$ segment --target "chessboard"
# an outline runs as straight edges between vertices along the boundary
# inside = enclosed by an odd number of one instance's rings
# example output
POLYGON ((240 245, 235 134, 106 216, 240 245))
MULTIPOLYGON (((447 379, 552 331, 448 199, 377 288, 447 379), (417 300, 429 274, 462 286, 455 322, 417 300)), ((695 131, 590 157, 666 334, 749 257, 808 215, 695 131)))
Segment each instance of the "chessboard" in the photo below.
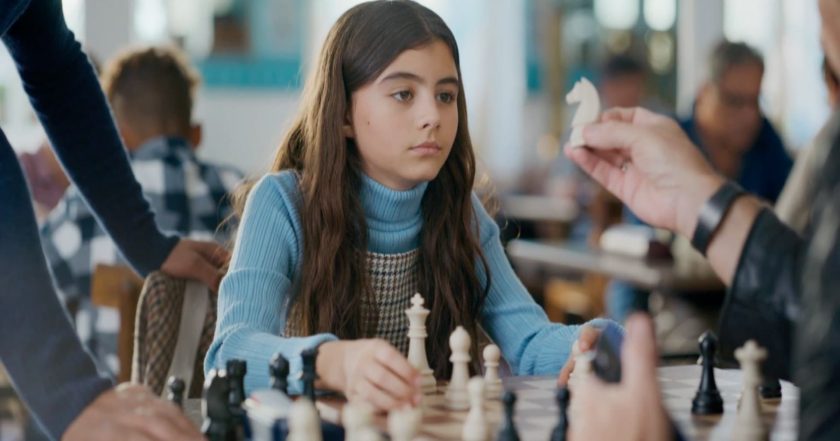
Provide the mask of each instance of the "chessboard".
MULTIPOLYGON (((658 371, 664 403, 673 420, 687 439, 700 441, 707 440, 732 440, 741 386, 742 371, 715 369, 716 381, 724 402, 724 411, 723 415, 697 416, 691 414, 691 403, 697 389, 701 374, 701 367, 696 365, 660 367, 658 371)), ((503 379, 504 387, 516 393, 517 398, 514 418, 520 438, 524 441, 549 439, 550 434, 558 419, 555 401, 556 377, 508 377, 503 379)), ((460 440, 463 424, 468 411, 452 411, 447 408, 444 396, 444 387, 439 386, 437 392, 426 396, 423 419, 416 440, 460 440)), ((793 384, 782 381, 782 399, 762 400, 762 415, 766 425, 770 429, 770 440, 777 441, 795 440, 797 432, 799 391, 793 384)), ((319 398, 317 405, 323 420, 335 423, 340 422, 341 410, 345 402, 340 397, 319 398)), ((494 434, 502 419, 502 406, 500 400, 486 402, 487 418, 492 427, 490 433, 494 434)), ((185 402, 185 411, 195 423, 200 424, 200 400, 195 399, 185 402)), ((385 434, 386 419, 383 415, 375 418, 375 424, 385 434)))
MULTIPOLYGON (((724 415, 697 416, 691 415, 691 403, 701 378, 701 367, 694 365, 659 367, 659 376, 664 403, 672 418, 688 440, 731 440, 737 413, 737 404, 741 389, 741 371, 715 369, 716 381, 724 402, 724 415)), ((556 377, 509 377, 503 379, 505 389, 514 391, 517 397, 514 420, 521 440, 547 440, 557 421, 557 408, 555 402, 556 377)), ((437 394, 427 395, 424 405, 424 414, 417 440, 460 440, 463 424, 468 411, 452 411, 447 408, 443 392, 445 388, 439 386, 437 394)), ((790 383, 782 382, 782 399, 762 400, 763 417, 768 427, 772 427, 770 440, 796 440, 799 390, 790 383)), ((339 399, 319 400, 318 406, 323 419, 332 422, 338 422, 343 401, 339 399)), ((492 427, 491 434, 495 433, 502 420, 502 406, 500 400, 486 402, 487 417, 492 427)), ((385 416, 379 416, 374 423, 384 432, 386 421, 385 416)), ((574 425, 574 420, 570 419, 569 423, 574 425)))

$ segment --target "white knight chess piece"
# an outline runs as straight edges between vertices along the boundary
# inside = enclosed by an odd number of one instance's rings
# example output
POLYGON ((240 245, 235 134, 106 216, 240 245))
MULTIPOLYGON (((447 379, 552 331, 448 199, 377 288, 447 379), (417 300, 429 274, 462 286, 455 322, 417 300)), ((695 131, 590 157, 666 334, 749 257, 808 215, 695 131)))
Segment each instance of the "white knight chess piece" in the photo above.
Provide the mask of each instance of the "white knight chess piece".
POLYGON ((566 101, 569 105, 579 103, 577 110, 571 122, 572 131, 569 142, 572 147, 579 147, 585 144, 583 137, 582 130, 584 125, 597 121, 600 113, 600 98, 596 89, 592 83, 586 78, 581 78, 566 96, 566 101))

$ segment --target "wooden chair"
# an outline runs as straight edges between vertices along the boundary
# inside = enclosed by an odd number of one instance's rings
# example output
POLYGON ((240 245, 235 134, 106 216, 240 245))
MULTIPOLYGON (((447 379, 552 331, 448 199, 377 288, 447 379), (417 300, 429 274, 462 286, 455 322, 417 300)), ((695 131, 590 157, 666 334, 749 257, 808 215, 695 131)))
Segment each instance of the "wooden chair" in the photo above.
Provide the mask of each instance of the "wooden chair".
POLYGON ((153 272, 147 278, 141 292, 134 330, 134 351, 131 368, 131 381, 145 385, 158 395, 163 393, 168 377, 173 374, 186 382, 186 398, 201 397, 204 379, 203 370, 203 361, 214 335, 216 319, 216 296, 200 283, 171 277, 161 272, 153 272))
POLYGON ((130 267, 98 264, 94 270, 91 281, 91 301, 93 305, 101 307, 108 307, 117 309, 119 314, 118 350, 119 369, 118 380, 122 382, 130 380, 131 367, 134 339, 134 324, 138 301, 143 284, 143 280, 130 267))

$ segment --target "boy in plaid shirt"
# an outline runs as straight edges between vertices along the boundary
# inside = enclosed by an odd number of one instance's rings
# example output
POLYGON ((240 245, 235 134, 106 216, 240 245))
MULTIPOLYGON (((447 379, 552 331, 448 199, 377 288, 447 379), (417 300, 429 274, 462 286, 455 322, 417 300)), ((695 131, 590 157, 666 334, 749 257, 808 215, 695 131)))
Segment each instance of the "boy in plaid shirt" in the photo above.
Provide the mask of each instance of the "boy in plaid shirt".
MULTIPOLYGON (((133 171, 154 212, 160 229, 197 239, 227 240, 226 234, 216 230, 230 211, 227 194, 242 180, 242 174, 236 170, 199 161, 193 153, 201 138, 201 127, 192 122, 193 97, 199 78, 181 54, 170 48, 153 47, 128 51, 111 62, 102 75, 103 88, 112 107, 117 125, 129 154, 133 171)), ((119 365, 116 355, 116 338, 119 327, 117 311, 109 308, 94 308, 90 302, 91 275, 96 264, 127 265, 126 261, 107 234, 102 230, 77 189, 71 186, 41 228, 42 243, 63 302, 78 304, 77 331, 99 361, 100 367, 117 375, 119 365)))

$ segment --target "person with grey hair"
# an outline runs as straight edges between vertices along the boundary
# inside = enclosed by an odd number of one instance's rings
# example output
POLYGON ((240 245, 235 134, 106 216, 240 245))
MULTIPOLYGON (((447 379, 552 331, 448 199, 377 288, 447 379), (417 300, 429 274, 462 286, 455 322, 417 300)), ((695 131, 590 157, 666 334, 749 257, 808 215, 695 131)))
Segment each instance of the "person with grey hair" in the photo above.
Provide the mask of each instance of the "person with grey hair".
MULTIPOLYGON (((721 41, 710 54, 708 79, 699 89, 692 116, 679 122, 681 127, 717 172, 739 184, 743 189, 765 201, 775 203, 779 197, 793 165, 780 137, 770 122, 762 114, 759 101, 765 64, 760 53, 746 44, 721 41)), ((607 308, 611 318, 623 322, 632 311, 646 308, 649 292, 615 280, 607 288, 607 308)), ((679 240, 671 246, 676 260, 682 259, 681 267, 692 267, 692 274, 685 277, 695 277, 704 283, 713 275, 702 257, 693 252, 679 240)), ((626 220, 632 223, 641 223, 632 212, 628 212, 626 220)), ((714 296, 706 297, 703 302, 714 302, 714 296)), ((709 292, 720 299, 720 292, 709 292)))

